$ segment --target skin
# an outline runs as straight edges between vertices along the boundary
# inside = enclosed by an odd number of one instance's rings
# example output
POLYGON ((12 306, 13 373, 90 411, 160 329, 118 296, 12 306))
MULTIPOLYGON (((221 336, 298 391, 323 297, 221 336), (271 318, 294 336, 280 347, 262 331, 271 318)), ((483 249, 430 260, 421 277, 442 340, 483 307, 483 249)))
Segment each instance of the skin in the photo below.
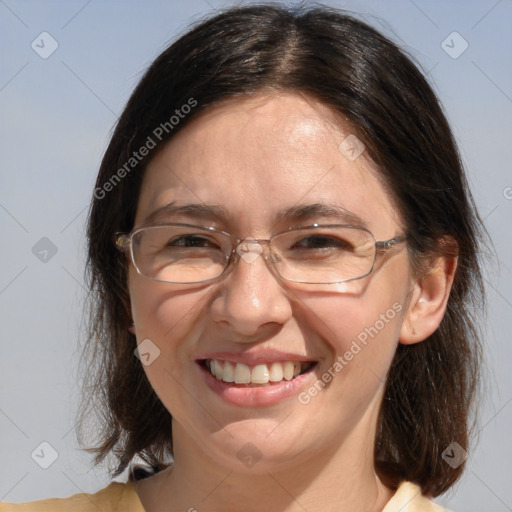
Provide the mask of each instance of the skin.
MULTIPOLYGON (((394 493, 380 482, 373 467, 373 446, 386 375, 398 344, 421 342, 437 328, 444 313, 456 263, 442 258, 431 263, 435 271, 422 278, 412 276, 404 244, 380 258, 371 274, 336 291, 300 288, 274 278, 261 256, 251 264, 241 260, 224 279, 209 285, 177 286, 149 280, 130 268, 129 288, 138 343, 148 338, 160 349, 160 356, 144 369, 157 395, 173 416, 174 467, 138 483, 137 491, 146 510, 251 511, 381 511, 394 493), (359 333, 373 324, 396 303, 402 308, 307 405, 301 405, 295 396, 268 407, 247 408, 227 403, 207 387, 194 362, 198 354, 210 351, 244 352, 267 348, 299 354, 319 362, 304 388, 311 386, 347 351, 359 333), (246 467, 237 456, 238 451, 250 441, 263 456, 253 467, 246 467)), ((399 213, 365 153, 350 162, 337 147, 351 133, 349 124, 340 124, 328 108, 306 96, 271 92, 224 103, 201 114, 152 159, 147 169, 138 204, 135 226, 144 225, 150 212, 172 201, 222 206, 226 211, 224 217, 198 218, 189 215, 169 218, 169 222, 187 222, 220 228, 239 238, 268 238, 273 233, 297 224, 296 220, 277 217, 282 208, 318 203, 340 206, 361 217, 377 240, 386 240, 403 233, 399 213)), ((307 222, 338 222, 336 217, 314 217, 307 222)))

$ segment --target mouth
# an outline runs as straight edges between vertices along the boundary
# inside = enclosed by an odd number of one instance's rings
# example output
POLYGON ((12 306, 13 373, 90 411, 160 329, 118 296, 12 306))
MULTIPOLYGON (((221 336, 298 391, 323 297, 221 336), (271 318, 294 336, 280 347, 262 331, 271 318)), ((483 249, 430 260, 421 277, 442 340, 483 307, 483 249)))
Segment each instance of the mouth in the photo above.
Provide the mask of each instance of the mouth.
POLYGON ((217 380, 233 386, 242 387, 267 387, 294 380, 303 375, 312 372, 317 363, 316 361, 277 361, 252 365, 220 359, 205 359, 197 361, 201 367, 217 380))

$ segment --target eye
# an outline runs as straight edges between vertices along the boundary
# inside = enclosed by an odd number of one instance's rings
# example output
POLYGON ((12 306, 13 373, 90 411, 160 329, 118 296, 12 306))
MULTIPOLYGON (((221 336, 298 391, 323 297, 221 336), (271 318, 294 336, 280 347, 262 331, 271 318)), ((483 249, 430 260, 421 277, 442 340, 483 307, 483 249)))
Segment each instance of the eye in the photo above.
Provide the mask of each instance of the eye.
POLYGON ((290 249, 299 249, 297 250, 309 249, 313 250, 318 249, 324 249, 329 250, 329 249, 353 251, 353 245, 349 242, 339 237, 328 235, 316 234, 301 238, 294 243, 290 249))
POLYGON ((219 244, 215 240, 199 235, 192 234, 188 235, 181 235, 172 239, 167 242, 166 247, 178 247, 195 248, 199 248, 220 249, 219 244))

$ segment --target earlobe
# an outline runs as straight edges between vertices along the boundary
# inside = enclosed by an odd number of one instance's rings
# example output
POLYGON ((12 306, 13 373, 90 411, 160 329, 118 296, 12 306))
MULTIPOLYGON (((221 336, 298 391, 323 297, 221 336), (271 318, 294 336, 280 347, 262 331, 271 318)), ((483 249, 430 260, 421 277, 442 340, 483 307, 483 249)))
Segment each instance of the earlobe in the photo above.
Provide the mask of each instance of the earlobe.
POLYGON ((441 256, 432 262, 431 270, 422 276, 414 285, 407 310, 403 320, 399 341, 403 344, 412 344, 423 341, 436 331, 444 317, 457 265, 457 256, 441 256))

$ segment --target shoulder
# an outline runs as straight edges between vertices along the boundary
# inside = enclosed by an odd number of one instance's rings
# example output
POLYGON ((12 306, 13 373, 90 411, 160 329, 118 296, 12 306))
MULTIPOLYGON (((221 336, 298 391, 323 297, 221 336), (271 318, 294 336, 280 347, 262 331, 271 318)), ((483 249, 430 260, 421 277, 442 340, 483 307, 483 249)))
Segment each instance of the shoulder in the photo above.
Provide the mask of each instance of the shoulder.
POLYGON ((0 512, 98 512, 99 509, 103 512, 145 512, 139 500, 133 482, 124 483, 114 482, 96 493, 90 494, 83 493, 74 495, 68 498, 57 498, 18 504, 0 503, 0 512))
POLYGON ((403 482, 398 488, 395 494, 385 507, 382 512, 451 512, 435 503, 430 499, 422 495, 421 490, 419 486, 410 482, 403 482))

